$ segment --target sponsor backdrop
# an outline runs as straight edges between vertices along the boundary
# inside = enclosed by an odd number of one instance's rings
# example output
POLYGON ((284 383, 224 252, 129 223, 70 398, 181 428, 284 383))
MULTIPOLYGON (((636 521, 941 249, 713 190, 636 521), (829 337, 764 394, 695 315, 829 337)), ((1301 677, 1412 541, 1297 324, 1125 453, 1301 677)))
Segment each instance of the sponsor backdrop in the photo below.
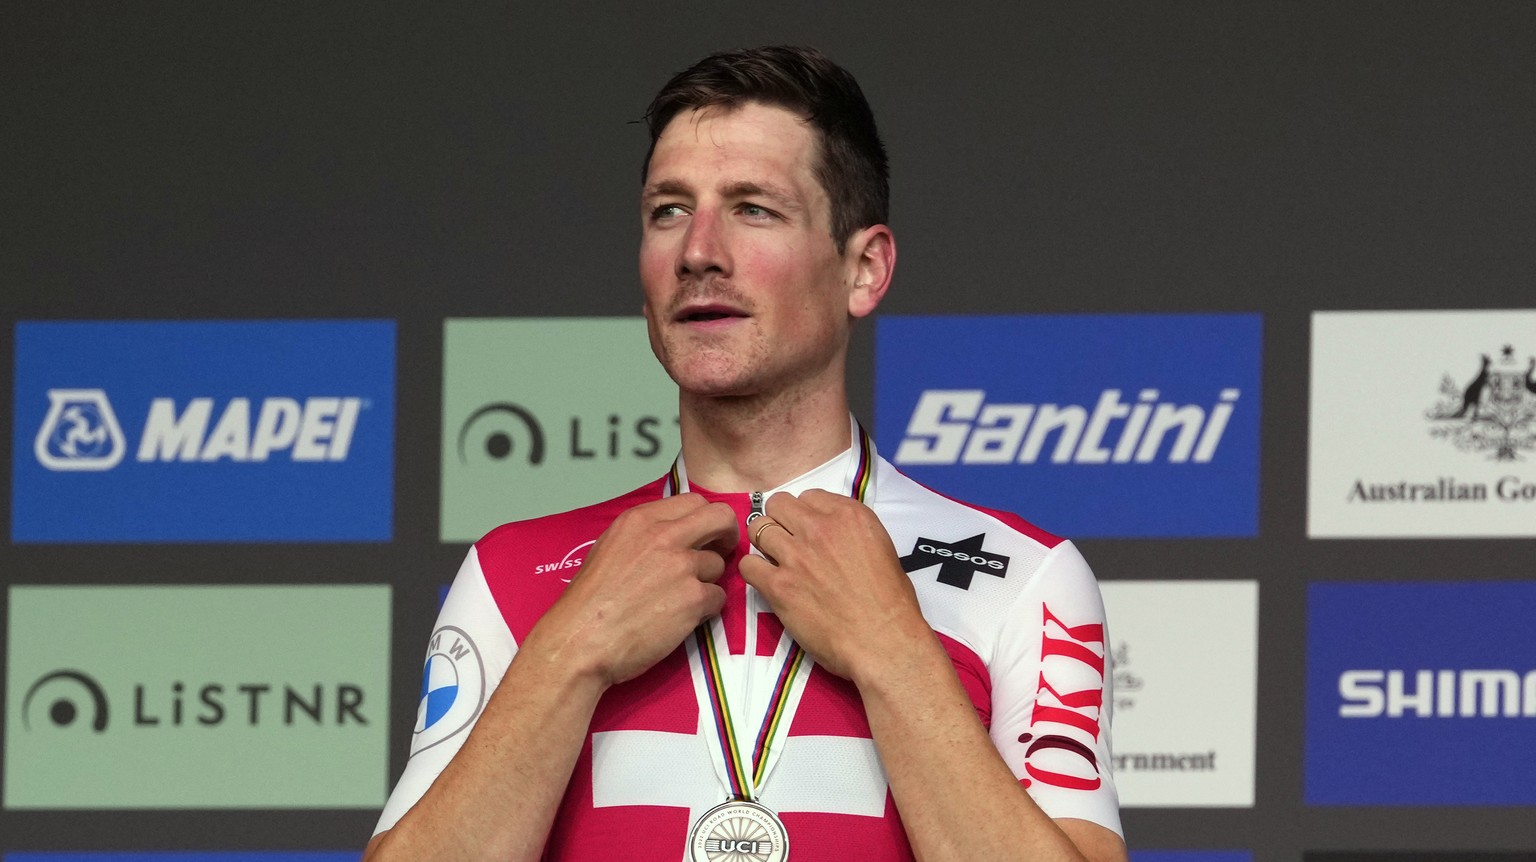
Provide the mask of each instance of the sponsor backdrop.
POLYGON ((388 711, 390 593, 386 586, 233 586, 11 587, 7 636, 4 804, 8 808, 321 808, 381 806, 384 796, 388 711))
POLYGON ((1077 541, 1105 585, 1116 684, 1114 762, 1135 862, 1533 858, 1536 798, 1519 770, 1535 762, 1536 580, 1536 206, 1529 143, 1536 135, 1536 8, 1528 4, 918 4, 597 4, 579 16, 556 4, 444 10, 386 0, 361 17, 337 5, 166 3, 17 6, 0 29, 7 226, 0 247, 0 397, 8 401, 0 563, 0 855, 4 860, 325 861, 357 858, 419 722, 441 724, 450 666, 422 665, 441 594, 470 542, 500 522, 583 504, 661 475, 677 448, 675 393, 645 343, 635 258, 644 105, 669 74, 710 50, 769 42, 814 43, 853 69, 876 109, 892 159, 892 218, 902 262, 879 318, 855 330, 849 396, 885 455, 937 490, 1010 510, 1077 541))
POLYGON ((1114 685, 1113 767, 1123 807, 1244 807, 1253 806, 1259 598, 1257 584, 1251 581, 1107 581, 1102 584, 1115 666, 1114 685))
POLYGON ((1468 312, 1322 312, 1313 315, 1308 535, 1316 537, 1536 537, 1536 363, 1536 310, 1468 312))
POLYGON ((1527 774, 1536 757, 1536 642, 1530 635, 1536 607, 1536 581, 1468 583, 1315 583, 1309 588, 1306 763, 1306 798, 1312 805, 1536 805, 1536 787, 1527 774))
POLYGON ((650 352, 643 318, 622 319, 449 319, 444 326, 441 539, 446 542, 472 542, 502 523, 564 511, 617 495, 652 480, 668 468, 679 446, 676 388, 650 352))
POLYGON ((12 539, 31 542, 350 541, 391 539, 393 509, 394 327, 393 322, 24 322, 16 325, 12 506, 12 539))

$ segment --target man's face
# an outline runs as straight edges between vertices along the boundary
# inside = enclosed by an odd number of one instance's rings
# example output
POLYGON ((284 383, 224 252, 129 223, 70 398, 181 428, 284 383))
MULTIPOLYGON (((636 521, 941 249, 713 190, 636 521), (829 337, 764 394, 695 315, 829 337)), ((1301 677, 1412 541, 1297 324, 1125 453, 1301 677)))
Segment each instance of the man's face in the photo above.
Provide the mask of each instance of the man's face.
POLYGON ((709 396, 776 394, 823 380, 841 380, 849 322, 849 290, 857 271, 854 254, 840 255, 831 235, 829 198, 813 174, 817 150, 814 131, 790 111, 750 102, 735 110, 705 109, 677 115, 663 131, 654 148, 643 197, 640 266, 651 345, 659 360, 685 392, 709 396))

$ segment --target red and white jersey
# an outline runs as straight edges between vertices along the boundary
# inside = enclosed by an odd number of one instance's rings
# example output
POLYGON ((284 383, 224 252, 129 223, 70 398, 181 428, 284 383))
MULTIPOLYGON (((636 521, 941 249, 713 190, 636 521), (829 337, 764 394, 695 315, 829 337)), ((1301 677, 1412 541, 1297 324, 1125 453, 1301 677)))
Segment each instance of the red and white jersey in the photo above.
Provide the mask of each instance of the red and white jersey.
MULTIPOLYGON (((1102 602, 1092 573, 1071 543, 1048 534, 1013 515, 969 506, 923 488, 874 455, 864 499, 888 530, 931 628, 937 634, 996 749, 1039 806, 1053 818, 1082 818, 1121 833, 1117 797, 1108 766, 1112 674, 1102 602)), ((695 640, 691 637, 649 671, 602 696, 545 848, 549 860, 686 860, 689 827, 702 813, 728 799, 726 774, 695 640)), ((595 541, 620 512, 668 492, 666 477, 612 500, 586 508, 499 527, 472 547, 452 587, 430 640, 409 763, 384 809, 375 833, 391 828, 419 798, 458 750, 534 623, 557 600, 595 541)), ((759 800, 783 818, 795 862, 830 860, 908 860, 913 859, 855 686, 809 662, 790 698, 789 729, 771 750, 759 800)), ((738 563, 749 547, 745 523, 750 507, 748 494, 718 494, 694 486, 690 490, 734 507, 742 524, 741 540, 720 582, 728 595, 723 613, 711 625, 738 739, 752 740, 767 708, 790 641, 770 607, 739 575, 738 563)), ((857 444, 848 452, 768 494, 820 488, 848 495, 860 456, 857 444)))

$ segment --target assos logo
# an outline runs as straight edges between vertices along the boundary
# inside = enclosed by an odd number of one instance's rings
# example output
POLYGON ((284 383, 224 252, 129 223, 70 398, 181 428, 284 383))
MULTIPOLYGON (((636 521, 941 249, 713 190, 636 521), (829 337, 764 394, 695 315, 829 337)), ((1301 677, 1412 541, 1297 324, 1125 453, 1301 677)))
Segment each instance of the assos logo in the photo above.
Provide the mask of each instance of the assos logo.
POLYGON ((392 498, 394 326, 387 322, 123 323, 18 323, 15 399, 15 437, 12 535, 16 541, 269 541, 386 540, 391 534, 392 498))
POLYGON ((1314 583, 1309 592, 1306 791, 1309 804, 1458 805, 1523 805, 1536 803, 1536 796, 1523 767, 1536 759, 1536 651, 1529 634, 1530 609, 1536 606, 1536 582, 1487 582, 1479 583, 1314 583))
POLYGON ((1054 531, 1077 536, 1246 536, 1256 534, 1261 319, 1256 315, 1088 315, 1067 316, 881 318, 877 335, 877 426, 882 448, 904 472, 951 495, 1019 512, 1054 531))

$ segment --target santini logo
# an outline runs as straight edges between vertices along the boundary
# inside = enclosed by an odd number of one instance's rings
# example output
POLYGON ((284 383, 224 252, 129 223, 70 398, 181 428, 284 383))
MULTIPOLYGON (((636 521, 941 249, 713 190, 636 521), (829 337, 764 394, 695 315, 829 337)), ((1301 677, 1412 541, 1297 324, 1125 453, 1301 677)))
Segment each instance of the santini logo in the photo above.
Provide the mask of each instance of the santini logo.
POLYGON ((1536 717, 1536 669, 1522 675, 1507 669, 1465 670, 1418 670, 1410 677, 1402 670, 1359 669, 1344 671, 1339 677, 1338 690, 1343 702, 1339 708, 1339 716, 1346 718, 1402 717, 1409 714, 1419 717, 1451 718, 1456 717, 1536 717))
MULTIPOLYGON (((253 405, 251 398, 231 398, 219 409, 215 421, 215 398, 193 398, 178 412, 174 398, 156 398, 151 401, 135 457, 139 462, 204 461, 265 462, 276 452, 286 452, 295 462, 346 461, 361 410, 369 404, 357 397, 266 398, 253 405)), ((49 390, 50 408, 36 438, 34 450, 40 464, 50 470, 109 470, 123 459, 127 444, 104 390, 53 390, 49 390)))
POLYGON ((1054 463, 1102 464, 1107 463, 1150 463, 1161 457, 1169 463, 1210 462, 1216 452, 1240 394, 1239 388, 1221 389, 1218 402, 1210 408, 1161 402, 1158 389, 1142 389, 1134 403, 1121 402, 1122 389, 1105 389, 1092 409, 1082 405, 987 403, 983 390, 925 390, 917 403, 894 459, 899 464, 920 465, 1036 463, 1053 435, 1056 439, 1048 459, 1054 463))

